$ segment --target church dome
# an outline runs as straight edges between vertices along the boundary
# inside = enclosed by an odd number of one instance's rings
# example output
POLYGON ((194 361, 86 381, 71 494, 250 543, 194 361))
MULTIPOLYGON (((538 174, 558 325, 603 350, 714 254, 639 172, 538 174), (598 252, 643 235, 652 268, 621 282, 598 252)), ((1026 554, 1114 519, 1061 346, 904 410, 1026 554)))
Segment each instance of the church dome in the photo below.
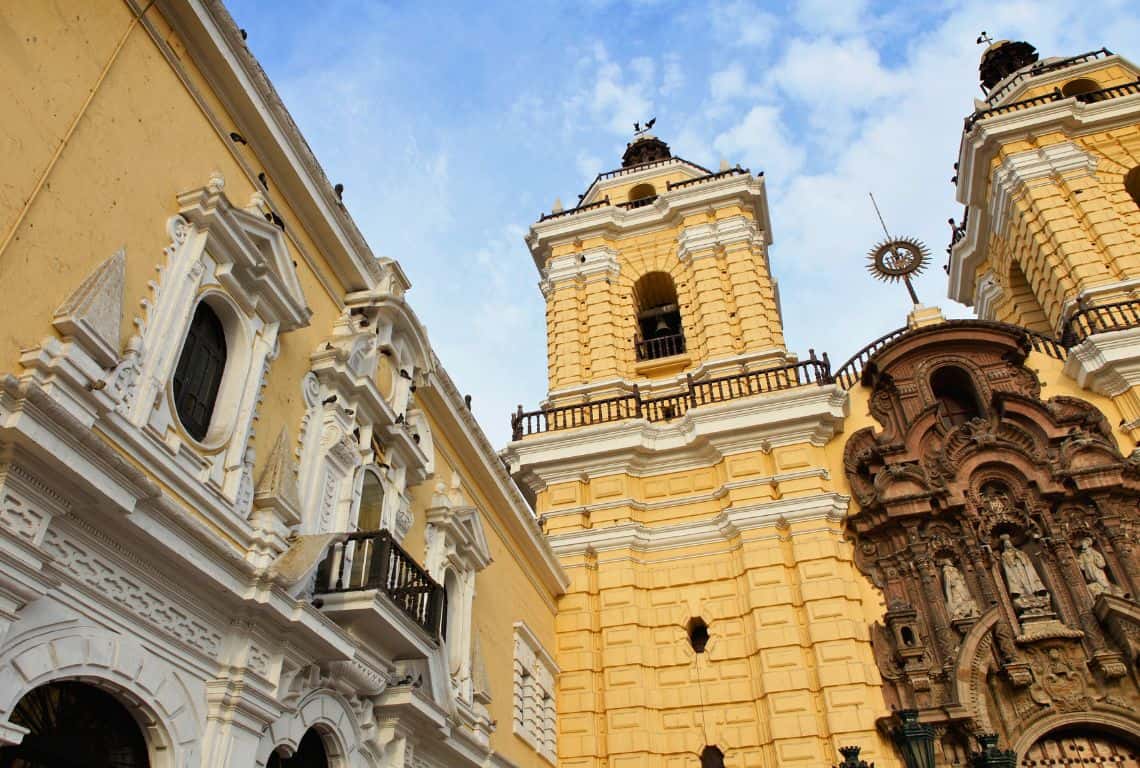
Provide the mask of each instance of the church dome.
POLYGON ((990 45, 982 55, 979 70, 981 84, 988 91, 1014 72, 1037 61, 1039 57, 1035 47, 1024 41, 999 40, 990 45))
POLYGON ((669 147, 666 143, 655 136, 647 133, 639 136, 629 143, 622 157, 622 167, 626 168, 656 161, 668 159, 672 157, 669 147))

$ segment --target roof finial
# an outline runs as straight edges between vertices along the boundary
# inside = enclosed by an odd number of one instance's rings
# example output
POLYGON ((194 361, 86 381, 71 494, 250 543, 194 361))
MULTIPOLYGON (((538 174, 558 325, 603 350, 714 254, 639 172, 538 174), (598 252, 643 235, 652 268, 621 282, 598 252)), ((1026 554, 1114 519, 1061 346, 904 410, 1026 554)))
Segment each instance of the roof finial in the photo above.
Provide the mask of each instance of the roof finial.
POLYGON ((657 119, 653 117, 645 123, 643 128, 640 122, 634 122, 635 134, 635 138, 640 137, 648 133, 652 129, 657 119))
POLYGON ((976 44, 984 44, 989 45, 993 43, 993 40, 984 29, 976 40, 976 44))
POLYGON ((895 237, 891 235, 886 225, 873 194, 869 193, 873 206, 884 232, 886 239, 872 248, 868 255, 868 263, 867 268, 873 276, 885 282, 895 282, 901 280, 904 284, 915 307, 919 307, 920 303, 912 283, 910 277, 919 274, 925 269, 930 252, 921 241, 905 237, 895 237))

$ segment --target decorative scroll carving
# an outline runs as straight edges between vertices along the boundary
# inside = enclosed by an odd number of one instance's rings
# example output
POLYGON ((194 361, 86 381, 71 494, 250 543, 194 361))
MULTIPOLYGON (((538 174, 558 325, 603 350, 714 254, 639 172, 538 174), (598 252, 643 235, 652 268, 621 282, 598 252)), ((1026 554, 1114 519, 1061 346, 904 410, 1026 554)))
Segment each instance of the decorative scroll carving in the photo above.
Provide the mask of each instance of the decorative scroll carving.
POLYGON ((858 566, 883 592, 888 607, 882 625, 871 626, 875 656, 891 707, 919 709, 923 721, 935 727, 942 755, 969 754, 975 734, 994 731, 1002 745, 1009 745, 1041 719, 1054 716, 1097 718, 1098 711, 1119 713, 1123 705, 1140 732, 1140 689, 1126 667, 1136 664, 1140 647, 1140 606, 1134 599, 1140 565, 1135 541, 1140 522, 1140 465, 1121 454, 1105 417, 1086 401, 1066 396, 1042 401, 1036 375, 1022 365, 1030 346, 1018 330, 980 322, 918 328, 881 349, 869 363, 863 380, 871 389, 870 410, 882 429, 864 428, 848 438, 843 462, 859 511, 848 518, 858 566), (930 382, 954 380, 971 391, 951 392, 930 382), (935 374, 949 365, 959 369, 951 376, 935 374))

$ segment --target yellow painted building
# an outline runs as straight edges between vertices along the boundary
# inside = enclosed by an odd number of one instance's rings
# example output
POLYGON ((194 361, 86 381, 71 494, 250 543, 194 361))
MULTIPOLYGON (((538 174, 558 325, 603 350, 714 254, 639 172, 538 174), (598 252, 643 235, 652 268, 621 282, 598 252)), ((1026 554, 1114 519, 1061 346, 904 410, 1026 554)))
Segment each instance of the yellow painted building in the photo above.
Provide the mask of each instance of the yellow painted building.
POLYGON ((77 755, 114 755, 122 767, 647 768, 651 766, 831 766, 848 745, 879 766, 1054 765, 1087 757, 1136 766, 1140 701, 1140 460, 1140 69, 1108 51, 1041 61, 1030 45, 1003 41, 986 50, 980 76, 989 96, 965 122, 957 191, 968 212, 951 245, 950 297, 975 306, 979 320, 947 321, 928 307, 842 365, 786 349, 764 177, 739 167, 701 168, 644 131, 629 144, 620 168, 597 177, 576 207, 544 215, 527 237, 547 304, 549 395, 539 409, 513 414, 514 439, 500 456, 489 444, 430 344, 399 263, 374 256, 219 0, 66 0, 1 8, 0 148, 0 764, 73 765, 77 755))
POLYGON ((976 306, 984 322, 943 321, 938 310, 916 307, 906 325, 833 371, 826 357, 796 358, 784 345, 764 178, 736 166, 711 171, 678 157, 648 131, 634 137, 619 169, 599 175, 574 208, 544 215, 527 237, 547 304, 549 396, 539 409, 513 414, 514 440, 504 453, 572 582, 558 604, 559 764, 574 768, 831 765, 846 744, 880 766, 1003 765, 1010 745, 1024 761, 1135 752, 1140 729, 1135 718, 1085 704, 1061 704, 1036 693, 1044 713, 1027 714, 1022 688, 1058 680, 1037 658, 1068 664, 1084 652, 1101 677, 1087 683, 1124 707, 1136 697, 1135 683, 1115 683, 1136 660, 1104 638, 1128 623, 1101 594, 1124 595, 1140 575, 1133 552, 1138 515, 1135 467, 1140 253, 1140 89, 1136 67, 1107 51, 1044 61, 1004 41, 986 52, 980 73, 991 97, 965 122, 958 191, 970 214, 956 233, 949 268, 951 297, 976 306), (1010 548, 1037 560, 1053 591, 1029 609, 999 554, 1010 548), (1011 443, 1013 398, 1038 401, 1036 437, 1011 443), (954 468, 973 448, 985 445, 992 455, 938 479, 923 460, 954 468), (1034 542, 1060 521, 1082 537, 1041 548, 1034 542), (983 527, 986 535, 941 532, 939 518, 983 527), (1073 425, 1067 409, 1097 414, 1095 435, 1073 425), (1082 568, 1067 595, 1057 574, 1079 560, 1082 568), (1077 435, 1105 455, 1078 459, 1077 435), (921 423, 934 425, 901 443, 890 441, 921 423), (973 738, 991 730, 1000 746, 975 744, 973 738), (1087 523, 1091 512, 1120 523, 1087 523), (920 444, 927 458, 906 458, 920 444))

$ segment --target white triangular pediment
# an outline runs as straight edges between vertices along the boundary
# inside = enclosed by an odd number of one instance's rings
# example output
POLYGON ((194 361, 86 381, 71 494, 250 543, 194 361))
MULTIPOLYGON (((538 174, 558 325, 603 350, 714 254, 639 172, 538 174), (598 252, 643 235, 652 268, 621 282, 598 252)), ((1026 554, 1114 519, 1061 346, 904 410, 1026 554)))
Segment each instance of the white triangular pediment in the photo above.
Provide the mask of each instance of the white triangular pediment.
POLYGON ((180 194, 178 198, 181 216, 196 228, 209 234, 206 250, 215 261, 231 268, 218 271, 218 278, 234 298, 280 325, 286 331, 307 325, 312 312, 307 305, 285 237, 283 227, 288 225, 273 211, 263 212, 266 207, 259 197, 249 210, 233 206, 222 190, 222 184, 212 184, 207 187, 180 194))

